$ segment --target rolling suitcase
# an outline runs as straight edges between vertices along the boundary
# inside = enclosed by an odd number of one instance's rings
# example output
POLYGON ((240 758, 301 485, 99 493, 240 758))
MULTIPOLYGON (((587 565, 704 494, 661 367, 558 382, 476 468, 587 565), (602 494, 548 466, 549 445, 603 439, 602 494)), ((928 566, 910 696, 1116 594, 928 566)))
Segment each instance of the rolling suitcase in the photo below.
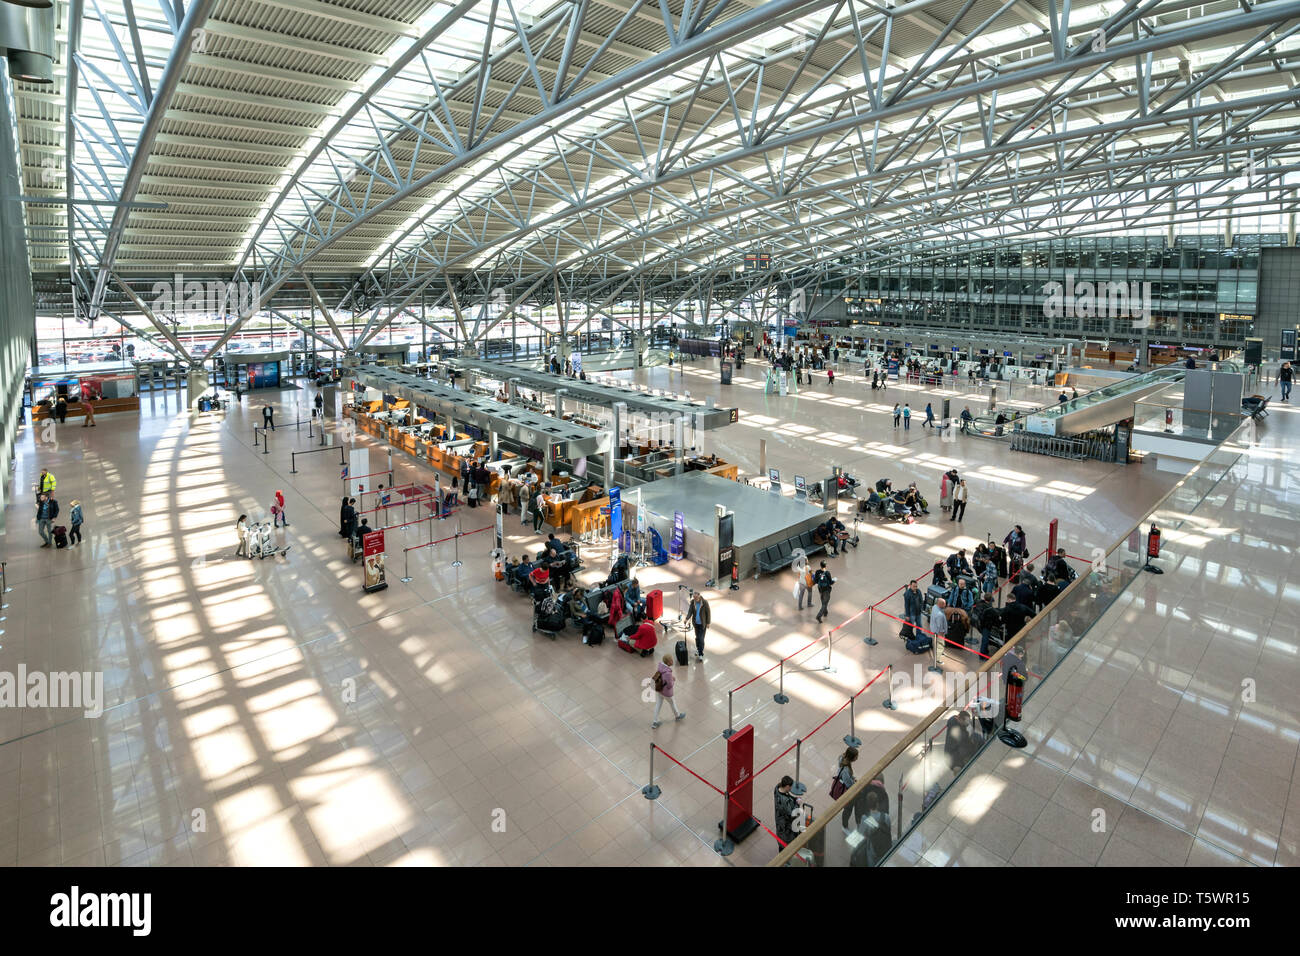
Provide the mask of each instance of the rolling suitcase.
POLYGON ((675 646, 675 654, 678 665, 685 666, 688 664, 688 646, 686 640, 678 640, 675 646))
POLYGON ((66 548, 68 544, 67 530, 65 526, 60 526, 53 527, 53 536, 56 548, 66 548))
POLYGON ((646 595, 645 606, 645 614, 646 618, 652 621, 659 619, 663 613, 663 592, 659 589, 649 591, 646 595))

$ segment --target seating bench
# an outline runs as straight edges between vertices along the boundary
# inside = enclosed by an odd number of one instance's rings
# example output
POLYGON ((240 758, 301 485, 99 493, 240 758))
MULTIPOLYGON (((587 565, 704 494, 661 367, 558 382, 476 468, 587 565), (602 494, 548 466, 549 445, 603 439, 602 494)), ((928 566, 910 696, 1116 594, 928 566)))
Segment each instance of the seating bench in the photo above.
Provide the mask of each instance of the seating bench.
POLYGON ((756 578, 759 574, 774 572, 789 566, 793 563, 795 549, 801 549, 807 557, 825 550, 825 545, 813 542, 813 531, 807 530, 756 553, 756 578))

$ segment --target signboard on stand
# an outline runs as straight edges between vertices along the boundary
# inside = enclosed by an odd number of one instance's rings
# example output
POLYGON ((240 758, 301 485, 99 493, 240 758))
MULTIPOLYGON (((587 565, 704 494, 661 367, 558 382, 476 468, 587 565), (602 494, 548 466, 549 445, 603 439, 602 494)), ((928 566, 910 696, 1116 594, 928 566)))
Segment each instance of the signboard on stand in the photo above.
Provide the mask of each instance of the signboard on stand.
POLYGON ((384 533, 381 529, 367 534, 363 537, 363 571, 364 575, 363 590, 367 592, 376 592, 387 588, 384 557, 384 533))
POLYGON ((610 531, 612 540, 616 542, 621 540, 623 528, 623 521, 621 495, 621 487, 612 487, 609 492, 610 511, 609 522, 610 531))
POLYGON ((674 511, 672 539, 670 546, 670 556, 674 559, 680 559, 685 556, 684 544, 685 540, 685 522, 684 513, 680 511, 674 511))
POLYGON ((727 804, 726 820, 719 827, 725 827, 725 835, 737 844, 757 829, 758 824, 753 817, 753 763, 754 737, 752 725, 746 725, 727 738, 727 789, 731 796, 727 804))
POLYGON ((727 359, 720 362, 720 384, 725 385, 732 385, 733 363, 727 359))

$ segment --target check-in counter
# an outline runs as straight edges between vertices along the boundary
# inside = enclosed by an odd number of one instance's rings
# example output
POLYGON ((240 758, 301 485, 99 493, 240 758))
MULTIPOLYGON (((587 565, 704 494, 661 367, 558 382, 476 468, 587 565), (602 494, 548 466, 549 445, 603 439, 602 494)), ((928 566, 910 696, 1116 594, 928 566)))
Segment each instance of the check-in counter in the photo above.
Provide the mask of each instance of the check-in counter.
POLYGON ((735 464, 722 463, 714 467, 706 469, 707 473, 732 480, 739 480, 739 466, 735 464))
POLYGON ((601 510, 609 508, 609 500, 608 495, 603 495, 586 502, 576 502, 569 511, 569 530, 571 534, 577 535, 596 530, 601 522, 601 510))

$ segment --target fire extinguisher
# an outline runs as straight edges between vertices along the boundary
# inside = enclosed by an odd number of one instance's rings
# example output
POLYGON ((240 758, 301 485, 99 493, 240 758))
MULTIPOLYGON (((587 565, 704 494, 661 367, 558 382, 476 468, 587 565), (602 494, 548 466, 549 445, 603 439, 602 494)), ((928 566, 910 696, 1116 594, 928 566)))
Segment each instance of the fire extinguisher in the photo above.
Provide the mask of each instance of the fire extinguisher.
POLYGON ((1172 432, 1173 418, 1173 412, 1171 408, 1167 408, 1165 415, 1165 432, 1172 432))
POLYGON ((1160 555, 1161 532, 1158 527, 1153 524, 1150 529, 1148 536, 1147 551, 1148 558, 1158 558, 1160 555))
POLYGON ((1026 681, 1016 668, 1011 668, 1007 674, 1006 681, 1007 685, 1006 714, 1006 719, 1010 721, 1019 722, 1022 716, 1023 702, 1023 694, 1026 681))

